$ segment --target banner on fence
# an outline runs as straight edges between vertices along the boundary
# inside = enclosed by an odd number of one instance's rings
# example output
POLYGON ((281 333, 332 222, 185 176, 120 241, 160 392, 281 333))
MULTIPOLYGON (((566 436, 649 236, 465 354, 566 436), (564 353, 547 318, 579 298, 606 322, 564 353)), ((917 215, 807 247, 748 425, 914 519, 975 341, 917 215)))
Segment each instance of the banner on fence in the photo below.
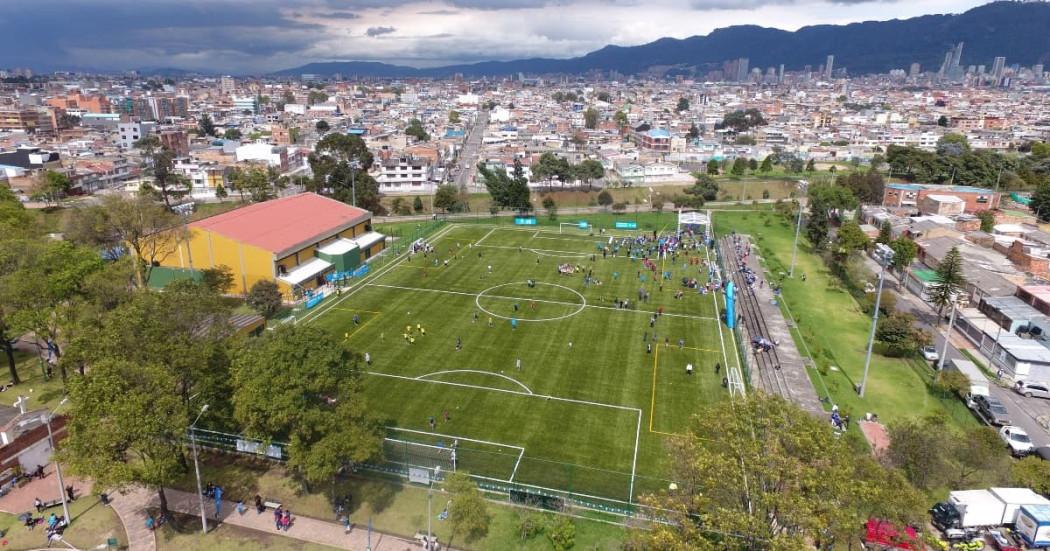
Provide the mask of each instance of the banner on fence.
POLYGON ((264 455, 271 458, 279 460, 283 459, 282 451, 279 446, 272 444, 266 447, 265 450, 261 450, 261 446, 259 442, 250 441, 248 440, 238 439, 236 442, 236 447, 238 452, 264 455))

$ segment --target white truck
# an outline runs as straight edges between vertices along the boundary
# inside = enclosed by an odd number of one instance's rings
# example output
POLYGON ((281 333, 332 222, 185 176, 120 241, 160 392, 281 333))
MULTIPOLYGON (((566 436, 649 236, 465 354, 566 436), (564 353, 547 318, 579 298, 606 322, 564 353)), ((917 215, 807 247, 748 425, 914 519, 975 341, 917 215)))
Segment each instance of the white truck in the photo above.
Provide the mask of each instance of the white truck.
POLYGON ((952 359, 947 362, 946 369, 954 370, 966 376, 969 381, 969 385, 968 390, 964 393, 963 398, 971 409, 975 408, 974 396, 989 396, 989 383, 987 379, 978 367, 973 362, 966 360, 952 359))
POLYGON ((1022 507, 1044 505, 1050 505, 1050 501, 1027 488, 994 488, 986 490, 967 490, 950 492, 948 500, 937 504, 930 510, 932 523, 942 530, 988 527, 996 527, 1014 524, 1022 507))
POLYGON ((1043 505, 1021 506, 1016 525, 1016 532, 1028 547, 1039 548, 1050 547, 1050 506, 1043 505))

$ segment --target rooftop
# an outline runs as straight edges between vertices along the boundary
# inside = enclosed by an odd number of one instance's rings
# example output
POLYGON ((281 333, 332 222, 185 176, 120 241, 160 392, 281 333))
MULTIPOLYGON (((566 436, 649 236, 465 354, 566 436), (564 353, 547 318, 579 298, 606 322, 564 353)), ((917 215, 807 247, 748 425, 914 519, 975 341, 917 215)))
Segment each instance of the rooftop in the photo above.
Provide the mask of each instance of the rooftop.
POLYGON ((211 231, 249 245, 278 254, 328 236, 334 232, 369 219, 371 215, 368 211, 347 205, 339 201, 313 193, 303 193, 251 205, 200 220, 189 224, 190 228, 211 231))

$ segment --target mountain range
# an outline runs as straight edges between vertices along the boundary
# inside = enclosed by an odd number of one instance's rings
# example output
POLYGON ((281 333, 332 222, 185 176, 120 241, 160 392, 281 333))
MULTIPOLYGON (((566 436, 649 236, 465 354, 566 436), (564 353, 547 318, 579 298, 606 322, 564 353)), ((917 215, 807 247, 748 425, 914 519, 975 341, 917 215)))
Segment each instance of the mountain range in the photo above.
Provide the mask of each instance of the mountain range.
POLYGON ((398 78, 423 77, 441 78, 461 74, 467 77, 560 74, 580 74, 596 71, 626 74, 679 74, 701 76, 730 59, 748 58, 751 67, 774 67, 784 63, 787 70, 798 70, 809 64, 816 69, 830 55, 835 55, 835 68, 845 67, 853 75, 886 72, 893 69, 906 69, 916 61, 927 71, 938 69, 948 49, 960 42, 964 43, 961 65, 984 65, 990 69, 996 56, 1005 56, 1009 64, 1050 64, 1050 2, 1035 0, 993 2, 959 14, 929 15, 901 20, 873 21, 848 24, 807 26, 794 32, 751 25, 733 26, 716 30, 707 35, 681 39, 663 38, 647 44, 626 47, 610 45, 580 57, 563 59, 537 58, 506 61, 492 61, 421 69, 375 62, 345 61, 312 63, 276 72, 273 76, 297 76, 305 73, 326 76, 398 78))

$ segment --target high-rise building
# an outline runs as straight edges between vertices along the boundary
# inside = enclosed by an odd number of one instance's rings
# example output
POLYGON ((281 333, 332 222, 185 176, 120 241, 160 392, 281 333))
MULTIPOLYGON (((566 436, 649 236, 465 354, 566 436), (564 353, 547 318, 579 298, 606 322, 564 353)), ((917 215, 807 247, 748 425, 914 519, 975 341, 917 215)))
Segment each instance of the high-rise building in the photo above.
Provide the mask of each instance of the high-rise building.
POLYGON ((921 65, 918 63, 912 63, 909 70, 909 77, 916 77, 920 74, 921 70, 921 65))
POLYGON ((953 53, 952 64, 952 70, 955 71, 960 67, 961 59, 964 43, 960 41, 956 46, 953 53))
POLYGON ((784 81, 784 72, 785 68, 784 64, 780 64, 779 67, 778 76, 778 80, 777 78, 778 83, 783 83, 784 81))
POLYGON ((829 80, 833 77, 834 61, 834 55, 827 55, 826 62, 824 68, 824 79, 829 80))
POLYGON ((739 58, 737 61, 737 71, 735 81, 739 82, 743 82, 747 81, 749 73, 749 58, 739 58))
POLYGON ((1001 56, 999 57, 995 57, 994 60, 991 73, 995 81, 995 85, 998 85, 1002 78, 1005 68, 1005 64, 1006 58, 1001 56))
POLYGON ((1036 64, 1032 66, 1033 78, 1037 80, 1042 80, 1044 72, 1044 64, 1036 64))
POLYGON ((236 87, 236 83, 233 77, 228 76, 224 76, 220 78, 220 92, 224 94, 230 94, 234 92, 236 87))

